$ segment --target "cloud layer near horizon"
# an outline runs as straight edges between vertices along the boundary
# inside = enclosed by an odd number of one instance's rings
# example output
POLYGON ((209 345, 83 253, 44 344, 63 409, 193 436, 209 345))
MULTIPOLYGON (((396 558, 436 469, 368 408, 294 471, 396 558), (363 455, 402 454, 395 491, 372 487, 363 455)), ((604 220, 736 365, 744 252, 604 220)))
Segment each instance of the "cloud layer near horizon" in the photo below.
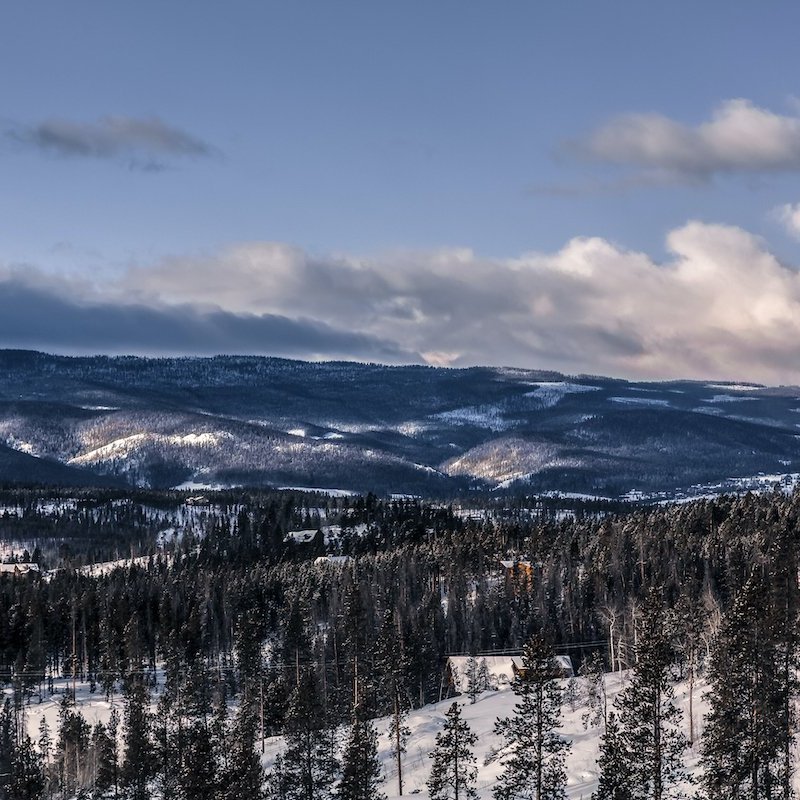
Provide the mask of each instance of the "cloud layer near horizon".
POLYGON ((598 161, 642 169, 654 176, 660 175, 663 179, 705 181, 716 175, 737 173, 792 172, 800 170, 800 116, 778 114, 757 106, 749 100, 740 98, 725 101, 714 109, 709 120, 695 126, 687 125, 656 113, 633 113, 616 117, 596 130, 585 139, 569 146, 573 151, 598 161))
POLYGON ((414 361, 416 356, 369 335, 334 329, 320 321, 272 314, 235 313, 218 308, 204 309, 188 304, 146 306, 117 299, 103 299, 98 294, 87 301, 78 286, 58 289, 39 273, 33 280, 11 270, 0 281, 0 346, 39 349, 64 353, 88 353, 172 355, 206 355, 222 353, 265 354, 304 358, 344 358, 381 361, 414 361))
POLYGON ((389 254, 374 258, 318 257, 282 243, 244 243, 205 259, 178 258, 131 270, 118 284, 68 286, 48 274, 7 271, 0 289, 0 345, 106 352, 263 353, 303 357, 371 359, 394 363, 418 360, 447 365, 494 364, 645 378, 747 379, 771 383, 800 383, 797 343, 800 338, 800 273, 776 260, 761 240, 739 228, 691 222, 667 234, 670 257, 665 264, 598 238, 575 238, 553 254, 526 254, 514 259, 487 259, 465 250, 389 254))

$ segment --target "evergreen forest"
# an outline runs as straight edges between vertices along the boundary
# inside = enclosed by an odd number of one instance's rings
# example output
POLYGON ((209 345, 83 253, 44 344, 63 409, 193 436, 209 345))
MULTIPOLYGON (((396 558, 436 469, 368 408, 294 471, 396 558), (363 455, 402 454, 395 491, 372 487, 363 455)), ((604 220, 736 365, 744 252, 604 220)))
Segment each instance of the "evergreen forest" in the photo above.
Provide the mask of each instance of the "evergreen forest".
MULTIPOLYGON (((797 730, 800 493, 728 495, 681 504, 646 506, 575 503, 568 509, 530 497, 502 504, 477 499, 469 508, 446 502, 269 491, 230 491, 192 499, 180 493, 102 491, 59 493, 9 488, 0 493, 0 533, 6 562, 0 575, 0 793, 6 798, 164 798, 325 800, 385 797, 374 720, 388 717, 400 796, 410 711, 457 695, 447 657, 472 656, 466 693, 474 703, 481 655, 515 653, 523 666, 511 685, 518 702, 511 717, 496 720, 504 767, 491 795, 498 800, 563 798, 571 744, 557 732, 569 687, 557 672, 555 656, 568 654, 584 685, 595 688, 588 709, 603 725, 596 800, 696 798, 792 798, 797 730), (700 730, 687 729, 673 700, 675 684, 703 678, 709 711, 700 730), (106 722, 86 719, 76 695, 78 684, 113 709, 106 722), (57 696, 58 719, 33 731, 27 721, 36 705, 57 696), (604 675, 625 670, 627 686, 612 704, 601 701, 604 675), (263 742, 281 735, 283 751, 268 770, 262 764, 263 742), (700 778, 687 776, 683 760, 690 747, 700 755, 700 778)), ((475 798, 474 733, 453 704, 431 754, 430 798, 475 798)))

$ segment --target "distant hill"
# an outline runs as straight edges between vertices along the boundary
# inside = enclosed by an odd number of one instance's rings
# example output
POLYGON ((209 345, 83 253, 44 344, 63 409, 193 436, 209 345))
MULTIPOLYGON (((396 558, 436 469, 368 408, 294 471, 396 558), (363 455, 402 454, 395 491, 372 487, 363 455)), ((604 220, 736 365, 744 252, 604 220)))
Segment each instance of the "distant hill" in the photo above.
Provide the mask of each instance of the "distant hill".
POLYGON ((112 476, 99 475, 91 471, 72 467, 48 459, 35 457, 0 444, 0 484, 25 486, 74 487, 110 487, 124 485, 122 481, 112 476))
POLYGON ((131 357, 58 357, 35 352, 0 350, 0 463, 0 480, 80 486, 95 481, 147 486, 260 484, 441 495, 470 489, 556 491, 615 497, 632 492, 674 497, 693 485, 698 492, 731 478, 745 479, 730 485, 753 485, 800 471, 800 389, 697 382, 642 383, 529 370, 494 368, 448 369, 416 366, 398 367, 340 362, 316 363, 253 357, 150 359, 131 357))

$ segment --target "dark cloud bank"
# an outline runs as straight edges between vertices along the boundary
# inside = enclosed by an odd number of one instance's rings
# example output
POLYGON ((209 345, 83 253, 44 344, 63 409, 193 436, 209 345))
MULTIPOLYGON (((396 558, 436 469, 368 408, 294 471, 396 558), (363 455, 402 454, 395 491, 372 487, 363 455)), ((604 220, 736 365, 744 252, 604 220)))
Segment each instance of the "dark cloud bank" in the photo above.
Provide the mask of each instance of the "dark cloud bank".
POLYGON ((300 357, 349 358, 394 362, 418 361, 419 357, 377 337, 339 330, 320 322, 268 314, 238 314, 222 310, 205 311, 188 304, 155 308, 115 303, 84 304, 12 278, 0 283, 0 346, 41 349, 64 352, 212 355, 220 353, 265 354, 300 357))

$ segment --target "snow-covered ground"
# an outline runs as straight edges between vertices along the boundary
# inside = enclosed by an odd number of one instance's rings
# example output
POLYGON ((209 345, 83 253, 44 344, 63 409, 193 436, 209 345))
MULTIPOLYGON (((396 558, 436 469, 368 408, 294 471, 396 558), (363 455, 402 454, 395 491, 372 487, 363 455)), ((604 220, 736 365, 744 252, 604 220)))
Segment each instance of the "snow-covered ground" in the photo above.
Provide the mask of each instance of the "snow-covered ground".
MULTIPOLYGON (((475 748, 478 770, 478 796, 483 800, 491 798, 492 789, 502 769, 501 759, 495 755, 504 742, 494 734, 495 720, 512 714, 516 699, 510 688, 484 692, 473 705, 465 695, 456 699, 463 707, 463 716, 479 739, 475 748)), ((581 696, 582 679, 575 679, 578 699, 572 708, 568 702, 564 704, 561 734, 573 743, 567 759, 568 785, 567 794, 570 800, 588 800, 597 784, 597 760, 602 730, 599 726, 584 727, 582 719, 587 710, 581 696)), ((404 796, 411 795, 423 800, 428 797, 425 784, 430 770, 430 757, 437 733, 443 726, 445 713, 454 700, 450 699, 415 710, 408 716, 408 725, 411 731, 403 764, 404 796)), ((46 717, 52 736, 57 732, 59 703, 69 682, 61 680, 56 682, 57 693, 51 697, 45 692, 43 702, 34 697, 26 708, 26 718, 29 734, 38 740, 41 717, 46 717)), ((389 718, 377 720, 379 739, 379 756, 383 767, 385 780, 382 788, 389 800, 397 799, 397 775, 392 748, 388 735, 389 718)), ((108 721, 112 706, 99 690, 93 694, 89 693, 87 684, 77 683, 78 708, 90 724, 108 721)), ((694 692, 695 728, 697 740, 702 729, 702 716, 707 708, 701 696, 706 687, 702 681, 697 681, 694 692)), ((626 686, 626 674, 613 672, 605 677, 610 709, 614 697, 626 686)), ((266 739, 263 761, 268 770, 284 746, 282 736, 266 739)), ((688 733, 688 697, 686 684, 678 684, 676 691, 677 702, 684 711, 683 729, 688 733)), ((699 745, 695 744, 694 748, 686 751, 685 763, 691 773, 698 770, 699 745)), ((122 715, 122 698, 117 694, 112 701, 122 715)))
POLYGON ((535 398, 540 404, 542 408, 550 408, 558 404, 566 394, 591 392, 599 390, 599 387, 575 383, 563 382, 538 382, 534 384, 537 388, 524 396, 535 398))
MULTIPOLYGON (((516 699, 510 687, 496 691, 484 692, 473 705, 464 695, 456 699, 463 705, 463 716, 478 739, 475 749, 478 771, 477 785, 479 799, 486 800, 492 797, 492 790, 503 768, 501 757, 494 754, 503 746, 503 740, 493 732, 496 719, 512 715, 516 699)), ((588 710, 580 700, 573 709, 565 702, 561 734, 573 743, 567 759, 568 784, 567 795, 571 800, 588 800, 597 785, 597 761, 602 730, 598 727, 584 728, 582 717, 588 710)), ((436 734, 443 726, 446 712, 452 703, 452 699, 416 710, 409 717, 408 723, 411 733, 403 765, 404 796, 418 790, 417 798, 427 798, 426 782, 429 774, 431 761, 429 754, 433 748, 436 734)), ((389 800, 397 799, 397 776, 388 735, 388 719, 378 722, 380 754, 386 780, 382 788, 389 800)), ((609 674, 606 678, 610 701, 625 685, 624 674, 609 674)), ((265 762, 270 764, 281 748, 283 743, 278 739, 269 742, 265 762)), ((687 752, 686 762, 691 772, 696 769, 700 749, 687 752)), ((694 704, 696 717, 703 704, 699 699, 703 686, 696 686, 694 704)), ((681 708, 687 704, 685 687, 681 685, 676 692, 681 708)), ((575 679, 576 686, 582 686, 582 679, 575 679)))
POLYGON ((664 399, 631 396, 629 397, 610 397, 608 401, 620 404, 630 405, 669 407, 670 405, 669 401, 664 399))

